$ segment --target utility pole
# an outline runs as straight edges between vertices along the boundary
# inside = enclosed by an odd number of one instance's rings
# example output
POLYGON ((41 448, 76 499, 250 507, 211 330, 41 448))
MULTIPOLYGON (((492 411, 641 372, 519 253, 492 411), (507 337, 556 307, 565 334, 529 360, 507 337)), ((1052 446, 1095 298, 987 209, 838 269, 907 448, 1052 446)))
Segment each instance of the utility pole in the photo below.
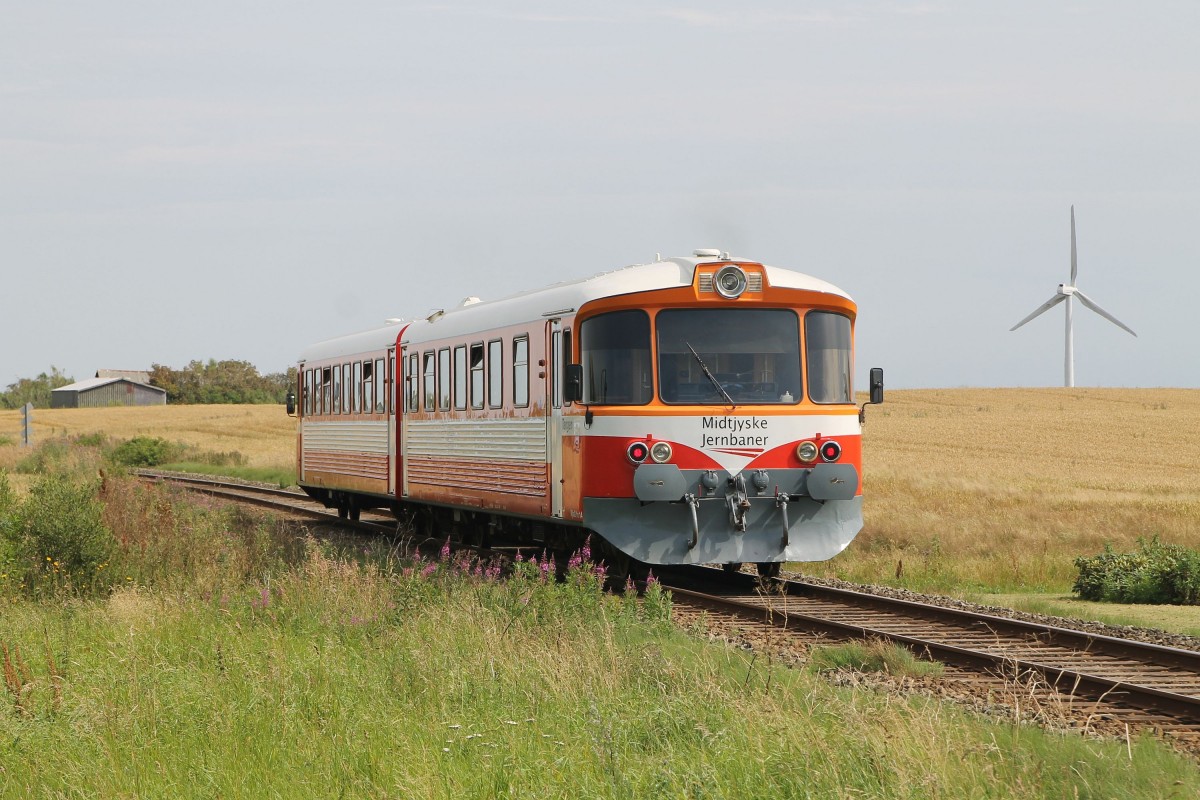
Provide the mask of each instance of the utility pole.
POLYGON ((22 408, 22 445, 28 447, 32 445, 32 424, 33 410, 34 406, 31 402, 27 402, 22 408))

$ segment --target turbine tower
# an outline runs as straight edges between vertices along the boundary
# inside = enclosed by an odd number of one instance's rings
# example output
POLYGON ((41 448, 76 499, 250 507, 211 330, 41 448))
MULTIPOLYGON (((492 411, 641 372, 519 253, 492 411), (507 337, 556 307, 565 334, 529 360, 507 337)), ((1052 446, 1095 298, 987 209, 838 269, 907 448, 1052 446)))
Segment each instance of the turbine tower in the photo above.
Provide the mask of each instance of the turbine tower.
POLYGON ((1014 331, 1056 305, 1065 301, 1065 387, 1074 387, 1073 320, 1073 299, 1077 298, 1085 306, 1124 330, 1136 337, 1136 333, 1112 315, 1101 308, 1075 286, 1078 272, 1074 208, 1072 204, 1071 209, 1071 267, 1069 284, 1059 284, 1054 296, 1010 329, 1014 331))

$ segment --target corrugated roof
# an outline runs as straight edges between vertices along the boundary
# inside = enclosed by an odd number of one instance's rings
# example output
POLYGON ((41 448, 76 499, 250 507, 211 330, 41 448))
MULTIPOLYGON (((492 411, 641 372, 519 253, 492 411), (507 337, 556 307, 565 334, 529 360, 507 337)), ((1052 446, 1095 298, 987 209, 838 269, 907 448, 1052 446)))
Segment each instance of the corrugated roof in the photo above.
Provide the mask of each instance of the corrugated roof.
POLYGON ((85 391, 113 383, 124 381, 152 390, 161 392, 165 394, 166 390, 161 388, 120 377, 114 378, 90 378, 51 390, 54 392, 76 392, 85 391))
POLYGON ((98 369, 95 375, 96 378, 125 378, 140 384, 150 384, 150 375, 149 371, 143 370, 126 370, 104 369, 98 369))

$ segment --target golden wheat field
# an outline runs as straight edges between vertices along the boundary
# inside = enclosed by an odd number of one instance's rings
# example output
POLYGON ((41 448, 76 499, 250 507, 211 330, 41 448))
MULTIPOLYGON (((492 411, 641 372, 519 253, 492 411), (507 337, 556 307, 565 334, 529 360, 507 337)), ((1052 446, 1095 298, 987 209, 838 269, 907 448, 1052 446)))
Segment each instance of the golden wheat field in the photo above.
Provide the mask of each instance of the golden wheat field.
MULTIPOLYGON (((1134 547, 1138 538, 1158 535, 1166 541, 1200 548, 1200 390, 1156 389, 960 389, 890 391, 884 406, 868 407, 864 438, 865 529, 845 553, 827 563, 803 565, 807 572, 867 582, 898 582, 924 589, 1065 590, 1074 578, 1073 557, 1098 553, 1107 542, 1120 550, 1134 547)), ((157 436, 217 451, 240 451, 253 466, 286 466, 293 463, 295 423, 279 406, 169 406, 141 408, 35 410, 34 439, 102 432, 119 440, 139 435, 157 436)), ((19 412, 0 411, 0 439, 19 440, 19 412)), ((18 445, 0 446, 0 468, 11 467, 21 455, 18 445)))
MULTIPOLYGON (((34 444, 55 437, 102 433, 116 439, 127 439, 139 436, 159 437, 198 446, 206 450, 221 452, 239 451, 255 466, 285 466, 294 464, 296 420, 287 416, 282 405, 215 405, 167 406, 61 409, 35 409, 33 420, 34 444)), ((19 411, 0 411, 0 438, 19 442, 21 418, 19 411)), ((0 448, 0 468, 18 454, 4 450, 19 451, 20 447, 0 448)))
POLYGON ((865 530, 844 554, 816 570, 860 580, 885 580, 898 572, 917 570, 926 576, 922 583, 937 583, 938 572, 952 573, 957 584, 975 578, 980 585, 1022 587, 1070 585, 1074 556, 1098 553, 1106 542, 1121 550, 1135 546, 1138 537, 1160 536, 1165 541, 1200 547, 1200 390, 1158 389, 962 389, 889 392, 884 406, 868 407, 864 438, 865 530))

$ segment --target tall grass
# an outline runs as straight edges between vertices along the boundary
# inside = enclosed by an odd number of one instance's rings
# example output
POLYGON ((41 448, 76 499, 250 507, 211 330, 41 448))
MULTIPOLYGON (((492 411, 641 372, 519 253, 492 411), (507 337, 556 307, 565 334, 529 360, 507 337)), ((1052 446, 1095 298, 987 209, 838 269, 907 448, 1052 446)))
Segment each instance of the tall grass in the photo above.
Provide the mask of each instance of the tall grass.
POLYGON ((5 687, 0 703, 0 796, 345 797, 960 797, 1170 796, 1200 790, 1196 768, 1150 741, 1110 744, 981 721, 931 700, 833 688, 818 678, 690 637, 666 623, 670 603, 661 591, 613 597, 599 591, 604 576, 580 553, 560 583, 544 554, 521 563, 501 582, 497 565, 433 552, 411 557, 376 539, 316 540, 303 529, 248 513, 192 505, 170 491, 111 476, 97 497, 115 541, 116 581, 106 588, 61 587, 55 594, 8 592, 0 609, 5 687))

